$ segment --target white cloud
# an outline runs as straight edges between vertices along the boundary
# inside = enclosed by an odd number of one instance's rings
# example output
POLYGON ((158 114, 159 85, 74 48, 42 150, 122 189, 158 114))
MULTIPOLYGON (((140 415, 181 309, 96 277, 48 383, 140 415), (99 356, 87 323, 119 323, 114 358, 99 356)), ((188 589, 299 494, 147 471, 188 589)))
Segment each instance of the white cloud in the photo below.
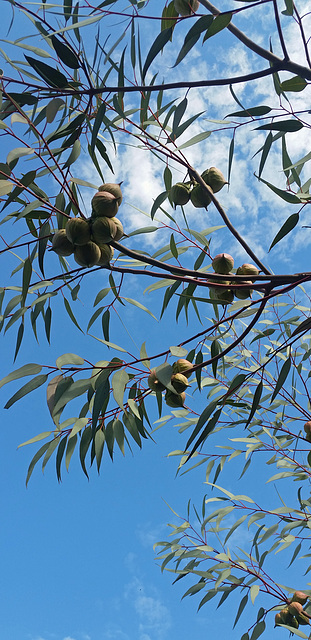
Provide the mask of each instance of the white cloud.
POLYGON ((144 584, 136 577, 125 587, 125 598, 131 602, 138 617, 139 625, 139 640, 161 640, 166 637, 172 625, 170 613, 168 609, 161 599, 159 595, 155 589, 151 587, 146 588, 144 584))
POLYGON ((167 525, 165 524, 152 525, 149 521, 148 523, 139 524, 136 530, 136 534, 138 537, 141 543, 144 547, 152 548, 155 543, 160 539, 162 535, 167 529, 167 525))
POLYGON ((130 640, 128 634, 124 633, 121 628, 116 625, 109 625, 108 629, 105 630, 103 636, 104 640, 130 640))
MULTIPOLYGON (((219 198, 229 217, 250 246, 255 247, 260 259, 265 256, 272 240, 286 219, 293 211, 293 207, 279 198, 264 184, 256 181, 253 174, 258 171, 260 154, 254 156, 267 137, 267 131, 254 131, 254 125, 240 126, 243 122, 236 117, 235 151, 232 170, 230 189, 223 189, 219 198)), ((115 170, 115 176, 103 167, 105 181, 123 180, 124 202, 119 212, 126 231, 152 224, 149 215, 154 199, 164 189, 163 174, 165 164, 148 150, 139 148, 140 141, 119 133, 118 156, 112 160, 115 170)), ((176 29, 174 36, 174 47, 167 45, 162 56, 158 56, 150 72, 150 77, 156 68, 160 74, 177 82, 184 79, 186 70, 191 80, 243 74, 262 68, 267 65, 233 37, 228 35, 229 46, 217 35, 217 59, 214 54, 214 38, 206 42, 202 49, 192 49, 186 59, 172 70, 173 59, 182 45, 184 34, 176 29)), ((205 130, 217 129, 217 125, 208 121, 213 118, 223 118, 229 113, 240 109, 230 93, 229 88, 225 87, 191 89, 188 93, 188 106, 186 118, 205 110, 205 114, 190 127, 178 140, 179 144, 205 130)), ((200 173, 210 165, 218 166, 226 176, 228 165, 228 150, 233 131, 228 118, 228 128, 213 132, 207 141, 183 150, 187 159, 200 173)), ((270 77, 256 81, 235 85, 234 89, 240 100, 247 106, 266 104, 274 107, 278 102, 270 77)), ((235 17, 235 22, 249 33, 261 46, 267 46, 271 32, 273 13, 265 6, 263 12, 256 10, 256 22, 248 20, 253 11, 244 11, 235 17)), ((297 227, 292 234, 283 240, 273 251, 273 258, 281 254, 290 267, 293 263, 295 250, 300 248, 303 233, 304 247, 311 244, 311 234, 305 234, 303 229, 297 227)), ((271 150, 262 176, 283 190, 286 186, 281 164, 280 141, 271 150)), ((200 230, 223 223, 212 205, 207 212, 195 209, 189 204, 185 207, 190 227, 200 230)), ((293 20, 282 17, 285 38, 290 52, 294 59, 302 59, 301 41, 297 34, 297 26, 293 20)), ((288 152, 293 162, 309 151, 307 137, 304 130, 287 136, 288 152)), ((168 241, 171 231, 162 229, 159 233, 147 234, 133 240, 134 246, 154 250, 168 241)), ((289 94, 294 110, 308 109, 310 102, 310 89, 301 93, 289 94)), ((80 162, 79 169, 80 177, 98 185, 100 180, 91 163, 80 162)), ((235 260, 245 260, 245 252, 235 240, 227 237, 225 250, 234 251, 235 260)), ((212 235, 212 254, 223 249, 223 232, 212 235)), ((172 166, 173 182, 183 180, 187 172, 175 162, 172 166)), ((177 96, 175 92, 165 92, 163 103, 176 98, 176 105, 185 96, 186 90, 182 88, 177 96)), ((177 210, 173 216, 183 229, 184 225, 181 211, 177 210)), ((135 103, 135 97, 127 96, 127 107, 135 103)), ((87 189, 85 201, 90 202, 93 192, 87 189)), ((169 223, 158 211, 155 219, 169 223)), ((302 173, 302 180, 308 177, 309 165, 302 173)), ((163 205, 169 213, 173 213, 167 201, 163 205)), ((285 117, 291 118, 290 106, 284 101, 284 106, 289 108, 289 113, 285 117)), ((301 12, 307 9, 307 2, 301 4, 301 12)), ((277 39, 273 46, 279 54, 277 39)), ((155 95, 149 103, 155 107, 155 95)), ((304 19, 311 24, 311 15, 304 19)), ((152 132, 158 134, 159 130, 153 127, 152 132)), ((311 118, 303 113, 303 119, 311 118)), ((104 141, 108 148, 110 141, 104 141)), ((266 119, 256 124, 264 124, 266 119)))

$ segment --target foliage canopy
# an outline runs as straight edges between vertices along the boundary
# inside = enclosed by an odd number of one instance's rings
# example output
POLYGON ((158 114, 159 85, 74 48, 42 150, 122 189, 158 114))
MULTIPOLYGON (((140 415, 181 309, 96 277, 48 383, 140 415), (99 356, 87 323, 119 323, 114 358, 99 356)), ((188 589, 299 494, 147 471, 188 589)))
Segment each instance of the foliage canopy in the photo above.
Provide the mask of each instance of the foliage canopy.
POLYGON ((22 444, 40 443, 28 467, 27 482, 39 461, 43 470, 53 456, 58 480, 76 454, 86 475, 93 464, 100 470, 103 457, 124 453, 154 435, 153 423, 164 429, 173 420, 181 435, 171 456, 178 458, 178 473, 187 473, 201 465, 205 469, 207 488, 201 511, 188 509, 169 541, 157 543, 162 568, 192 580, 184 595, 198 595, 200 608, 217 595, 221 606, 231 594, 239 593, 234 627, 248 603, 259 602, 257 615, 240 640, 256 640, 273 622, 270 612, 285 611, 277 623, 304 638, 310 637, 296 625, 309 625, 310 604, 296 618, 288 609, 292 595, 301 585, 282 585, 271 571, 270 554, 282 552, 284 566, 309 557, 311 437, 310 374, 311 332, 309 285, 311 274, 308 270, 283 275, 282 254, 279 250, 276 274, 267 266, 268 252, 276 251, 298 231, 311 200, 308 170, 311 153, 297 154, 293 139, 307 140, 311 122, 308 102, 311 68, 307 14, 291 0, 246 2, 221 11, 206 0, 184 17, 177 12, 180 3, 145 0, 89 2, 82 6, 71 2, 27 5, 12 0, 12 27, 0 50, 3 62, 0 126, 4 152, 0 164, 2 272, 8 276, 0 291, 0 329, 9 336, 15 331, 14 360, 22 357, 25 336, 32 331, 36 340, 53 340, 53 323, 59 319, 99 342, 105 358, 94 362, 77 352, 58 355, 54 364, 23 363, 0 382, 0 386, 16 381, 16 390, 5 405, 7 409, 33 391, 45 387, 52 428, 22 444), (95 234, 95 192, 106 184, 120 184, 127 202, 117 204, 125 232, 119 239, 106 222, 110 260, 75 264, 72 252, 55 255, 57 232, 63 237, 68 220, 83 218, 95 234), (243 188, 238 171, 244 167, 262 207, 280 207, 284 219, 275 231, 265 229, 264 250, 251 235, 245 209, 237 226, 231 222, 230 199, 234 183, 243 188), (241 488, 253 472, 262 482, 285 483, 289 505, 284 501, 283 489, 262 496, 262 502, 221 485, 221 475, 230 465, 238 474, 241 488), (138 353, 131 353, 128 340, 119 341, 115 317, 131 330, 131 321, 146 327, 138 353), (139 211, 141 182, 147 169, 146 153, 156 174, 148 211, 139 211), (173 377, 180 357, 192 363, 184 401, 173 377), (221 66, 224 45, 236 53, 248 51, 250 69, 237 71, 234 57, 221 66), (216 267, 215 248, 225 255, 231 247, 245 266, 216 267), (131 193, 121 169, 127 153, 136 170, 135 188, 131 193), (175 346, 167 343, 166 323, 180 321, 183 335, 175 346), (268 15, 272 33, 264 32, 259 45, 252 37, 253 27, 268 15), (206 170, 216 165, 226 176, 219 194, 206 170), (194 66, 208 55, 213 60, 202 79, 194 66), (289 35, 294 28, 300 63, 291 57, 289 35), (155 298, 151 311, 142 300, 144 290, 155 298), (12 39, 19 27, 20 15, 28 35, 12 39), (149 340, 157 320, 159 347, 149 340), (88 303, 92 281, 96 288, 93 307, 88 303), (228 114, 224 102, 213 102, 218 92, 230 106, 228 114), (161 390, 151 389, 150 371, 161 390), (134 277, 136 296, 128 294, 134 277), (258 99, 267 94, 269 105, 258 99))

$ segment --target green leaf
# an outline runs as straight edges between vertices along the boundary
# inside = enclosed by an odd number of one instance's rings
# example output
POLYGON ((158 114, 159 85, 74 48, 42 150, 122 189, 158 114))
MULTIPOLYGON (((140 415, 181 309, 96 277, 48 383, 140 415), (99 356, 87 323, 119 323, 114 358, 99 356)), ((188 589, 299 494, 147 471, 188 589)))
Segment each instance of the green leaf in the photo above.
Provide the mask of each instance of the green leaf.
POLYGON ((61 356, 58 357, 56 361, 56 366, 60 369, 65 365, 73 364, 74 365, 79 365, 77 366, 83 365, 85 361, 84 360, 83 358, 75 354, 70 353, 66 353, 61 356))
POLYGON ((92 131, 91 146, 90 145, 91 153, 92 154, 93 154, 95 147, 98 134, 98 133, 103 121, 103 117, 105 114, 106 110, 106 106, 104 102, 100 105, 100 106, 97 112, 92 131))
MULTIPOLYGON (((311 318, 306 318, 308 319, 303 320, 295 329, 292 333, 292 337, 300 333, 308 331, 311 329, 311 318)), ((0 385, 1 387, 1 382, 0 385)))
POLYGON ((61 465, 62 459, 64 455, 68 437, 68 435, 64 436, 59 443, 56 458, 56 470, 57 478, 60 483, 61 480, 61 465))
POLYGON ((166 387, 170 386, 171 377, 173 373, 173 369, 171 365, 167 363, 164 363, 155 368, 156 375, 159 381, 166 387))
POLYGON ((271 398, 271 402, 272 402, 283 386, 286 380, 290 370, 291 366, 291 358, 289 357, 284 363, 282 367, 273 393, 271 398))
POLYGON ((257 639, 265 630, 266 626, 264 621, 259 621, 261 622, 257 623, 253 630, 250 640, 257 640, 257 639))
POLYGON ((79 456, 80 454, 80 461, 82 469, 88 479, 88 474, 86 470, 85 463, 85 458, 92 439, 92 431, 91 427, 87 427, 84 431, 81 438, 80 445, 79 456))
POLYGON ((0 187, 0 196, 6 195, 10 193, 11 192, 13 187, 13 183, 7 180, 2 180, 1 178, 0 187))
POLYGON ((247 118, 251 117, 262 116, 268 114, 271 110, 271 108, 267 106, 259 106, 257 107, 252 107, 246 110, 236 111, 238 112, 233 112, 225 116, 226 118, 231 117, 236 117, 247 118))
POLYGON ((31 278, 32 272, 32 265, 31 261, 29 257, 27 257, 24 263, 23 271, 22 288, 22 294, 21 305, 24 306, 31 278))
POLYGON ((254 394, 253 399, 251 410, 247 421, 246 426, 250 423, 258 407, 261 397, 263 389, 263 383, 264 382, 260 381, 256 389, 254 394))
POLYGON ((259 168, 259 178, 260 178, 267 158, 273 141, 273 136, 271 132, 270 132, 267 137, 264 144, 262 149, 262 153, 259 168))
POLYGON ((178 147, 178 150, 181 150, 187 148, 196 144, 204 140, 210 136, 212 132, 210 131, 206 131, 199 134, 198 134, 189 140, 178 147))
POLYGON ((221 408, 216 411, 215 412, 213 416, 207 423, 196 442, 195 443, 188 457, 191 457, 197 450, 205 441, 210 433, 212 432, 216 425, 221 414, 222 410, 222 408, 221 408))
POLYGON ((171 346, 170 349, 171 355, 174 357, 181 358, 185 358, 187 355, 187 349, 186 349, 182 347, 175 346, 171 346))
POLYGON ((287 92, 285 91, 294 92, 299 92, 303 91, 306 87, 307 83, 305 79, 298 76, 295 76, 291 78, 291 79, 283 81, 280 85, 282 91, 287 92))
POLYGON ((103 18, 105 14, 104 13, 99 15, 81 20, 80 22, 76 21, 73 20, 73 24, 62 28, 58 30, 54 31, 52 35, 57 35, 68 31, 74 29, 74 31, 78 31, 81 27, 87 26, 96 22, 98 22, 103 18))
POLYGON ((25 442, 24 442, 16 447, 18 448, 37 442, 48 437, 54 432, 50 431, 47 431, 49 432, 44 432, 39 434, 25 442))
POLYGON ((255 176, 262 182, 267 185, 270 189, 284 200, 290 203, 295 204, 301 203, 301 202, 300 198, 293 194, 287 191, 279 189, 259 176, 255 176))
POLYGON ((36 464, 39 460, 45 453, 50 445, 50 442, 47 442, 37 451, 35 455, 32 459, 28 468, 26 480, 26 488, 33 471, 36 464))
POLYGON ((106 438, 105 437, 105 433, 104 426, 103 428, 96 431, 94 443, 95 447, 95 451, 98 474, 100 469, 103 452, 106 438))
MULTIPOLYGON (((152 221, 154 217, 157 210, 163 203, 166 200, 167 196, 167 192, 165 191, 158 195, 155 200, 152 206, 150 214, 152 221)), ((157 228, 149 227, 145 229, 153 230, 157 230, 157 228)), ((129 235, 133 235, 133 232, 132 234, 129 235)))
POLYGON ((120 420, 116 419, 113 423, 113 430, 115 439, 123 455, 124 455, 124 443, 125 437, 124 428, 122 423, 120 420))
POLYGON ((303 124, 297 120, 293 119, 284 120, 277 122, 273 122, 269 124, 259 126, 254 129, 256 130, 264 130, 288 132, 296 132, 303 128, 303 124))
POLYGON ((19 379, 26 376, 39 374, 42 370, 42 366, 34 363, 30 363, 23 366, 9 374, 0 381, 0 388, 9 382, 19 379))
POLYGON ((161 31, 171 27, 175 28, 176 20, 178 17, 178 13, 175 8, 173 0, 168 4, 169 5, 164 7, 162 14, 161 27, 161 31))
POLYGON ((190 437, 187 442, 185 449, 187 450, 204 425, 215 409, 217 405, 217 401, 213 401, 205 408, 199 418, 196 426, 190 437))
POLYGON ((79 69, 80 65, 78 57, 72 49, 66 45, 53 34, 51 37, 52 44, 58 56, 63 63, 70 68, 75 69, 79 69))
POLYGON ((156 320, 158 320, 157 319, 151 311, 143 305, 137 301, 130 298, 124 297, 123 299, 129 303, 133 305, 146 312, 156 320))
POLYGON ((209 15, 205 15, 197 20, 195 22, 185 37, 184 42, 175 62, 173 68, 177 66, 184 58, 189 52, 197 42, 200 37, 201 33, 210 27, 213 22, 213 16, 209 15))
POLYGON ((232 17, 232 13, 228 12, 227 13, 223 13, 218 15, 214 18, 212 23, 207 30, 207 31, 203 39, 203 43, 208 39, 227 27, 231 21, 232 17))
POLYGON ((19 327, 17 335, 16 346, 14 356, 14 361, 15 361, 19 351, 23 337, 24 333, 24 320, 22 317, 22 321, 19 327))
POLYGON ((13 163, 20 158, 25 156, 26 155, 31 155, 34 153, 34 149, 29 147, 17 147, 9 152, 9 153, 6 160, 7 164, 9 165, 13 163))
POLYGON ((32 391, 43 385, 46 381, 49 375, 46 374, 42 374, 37 376, 28 382, 24 385, 9 399, 4 408, 8 409, 17 401, 32 391))
POLYGON ((46 120, 48 123, 52 123, 57 113, 61 108, 65 106, 65 101, 61 98, 54 98, 47 104, 46 109, 46 120))
POLYGON ((240 603, 236 617, 234 623, 233 628, 235 627, 248 601, 248 594, 246 594, 242 599, 240 603))
POLYGON ((44 257, 50 233, 50 226, 49 222, 45 222, 40 228, 39 235, 38 259, 40 269, 43 276, 44 277, 45 277, 44 270, 44 257))
POLYGON ((273 241, 270 246, 269 251, 282 239, 295 228, 299 221, 299 213, 295 213, 290 216, 289 216, 276 235, 273 241))
POLYGON ((147 72, 150 66, 155 58, 158 54, 164 47, 171 38, 173 31, 173 27, 169 27, 161 32, 156 38, 151 47, 147 55, 144 66, 142 70, 142 80, 144 81, 147 72))
POLYGON ((113 395, 118 405, 122 409, 124 409, 123 400, 126 385, 129 381, 129 377, 127 373, 124 369, 119 369, 121 370, 116 371, 112 377, 111 381, 111 385, 113 390, 113 395))
POLYGON ((49 86, 57 88, 63 88, 68 86, 68 82, 66 77, 59 71, 42 62, 35 59, 29 56, 25 55, 25 57, 29 64, 37 73, 49 86))
MULTIPOLYGON (((114 173, 114 170, 109 158, 108 154, 106 152, 106 148, 105 146, 99 138, 97 138, 96 143, 96 147, 99 153, 102 158, 106 163, 111 172, 114 173)), ((94 155, 92 158, 94 163, 94 155)))
POLYGON ((65 308, 70 318, 77 328, 83 333, 83 332, 76 319, 71 309, 69 302, 66 298, 64 298, 64 302, 65 308))
POLYGON ((259 585, 252 585, 251 589, 250 590, 250 596, 253 606, 255 601, 255 600, 259 593, 260 589, 259 585))

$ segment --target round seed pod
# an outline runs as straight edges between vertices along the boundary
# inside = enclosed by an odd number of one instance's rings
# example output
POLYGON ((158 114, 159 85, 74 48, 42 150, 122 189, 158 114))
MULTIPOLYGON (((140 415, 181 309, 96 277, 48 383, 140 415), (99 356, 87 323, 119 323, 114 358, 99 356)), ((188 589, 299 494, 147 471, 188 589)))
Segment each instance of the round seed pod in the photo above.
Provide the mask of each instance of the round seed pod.
POLYGON ((152 370, 148 378, 148 384, 149 388, 153 391, 159 391, 161 392, 165 390, 165 386, 158 380, 156 376, 156 372, 153 370, 152 370))
POLYGON ((98 191, 92 199, 92 218, 100 217, 105 216, 109 218, 113 217, 117 214, 119 206, 118 200, 112 193, 104 191, 98 191))
MULTIPOLYGON (((295 591, 292 597, 291 601, 294 602, 298 602, 303 605, 306 604, 306 603, 308 599, 308 595, 301 591, 295 591)), ((311 422, 307 422, 304 426, 304 429, 308 424, 307 430, 305 429, 306 431, 310 433, 311 431, 311 422)))
POLYGON ((104 216, 102 216, 95 219, 92 224, 92 240, 101 247, 101 246, 106 244, 110 242, 114 239, 117 232, 117 227, 112 218, 108 218, 104 216))
POLYGON ((189 188, 183 183, 175 183, 177 184, 173 185, 170 191, 170 197, 175 206, 180 205, 184 205, 189 201, 190 197, 189 188))
POLYGON ((195 208, 206 208, 210 204, 211 200, 210 196, 203 190, 199 184, 196 184, 193 188, 190 193, 190 198, 192 203, 195 208))
MULTIPOLYGON (((310 421, 306 423, 305 422, 304 428, 305 434, 306 432, 305 439, 309 442, 311 442, 311 423, 310 421)), ((303 602, 302 604, 304 604, 303 602)))
POLYGON ((98 266, 106 266, 111 260, 114 254, 114 248, 112 247, 108 244, 104 244, 104 245, 100 247, 100 258, 98 262, 98 266))
POLYGON ((165 396, 165 401, 168 406, 174 408, 182 407, 184 405, 185 399, 185 394, 184 392, 180 394, 176 394, 168 390, 167 389, 165 396))
POLYGON ((310 620, 308 617, 305 613, 305 612, 300 613, 302 614, 296 614, 295 618, 297 621, 298 625, 308 625, 310 624, 310 620))
POLYGON ((254 265, 246 263, 243 264, 243 265, 236 270, 236 275, 258 275, 259 273, 259 269, 254 265))
POLYGON ((275 625, 285 624, 286 625, 293 626, 295 627, 296 622, 297 622, 294 617, 289 612, 287 607, 283 609, 275 615, 275 625))
POLYGON ((232 290, 228 289, 220 289, 222 290, 212 287, 209 288, 210 292, 210 296, 213 300, 221 302, 223 304, 230 304, 233 302, 234 298, 234 294, 232 290))
POLYGON ((118 241, 123 237, 124 233, 123 226, 119 219, 115 217, 109 219, 112 221, 113 221, 116 226, 116 233, 113 239, 116 241, 118 241))
POLYGON ((65 257, 71 255, 74 251, 74 247, 67 237, 65 229, 60 229, 55 232, 53 236, 52 243, 52 249, 57 255, 65 257))
POLYGON ((198 10, 200 4, 198 0, 174 0, 174 7, 178 14, 182 16, 189 16, 191 15, 198 10))
POLYGON ((102 191, 111 193, 118 201, 118 205, 120 205, 122 201, 123 197, 122 192, 120 186, 123 183, 106 183, 102 185, 101 185, 98 190, 99 192, 103 192, 102 191))
POLYGON ((76 218, 73 218, 68 221, 65 229, 67 237, 72 244, 79 245, 83 245, 91 240, 91 232, 90 225, 88 221, 80 217, 76 218))
POLYGON ((216 193, 222 189, 224 185, 229 183, 225 179, 221 171, 215 167, 211 167, 203 172, 201 176, 205 182, 209 185, 214 193, 216 193))
MULTIPOLYGON (((304 429, 307 435, 311 435, 311 421, 309 421, 304 424, 304 429)), ((293 596, 292 601, 296 601, 300 602, 300 599, 296 600, 293 596)), ((303 593, 301 592, 294 592, 297 593, 303 593)), ((304 602, 301 603, 304 604, 304 602)))
POLYGON ((174 374, 171 378, 171 383, 174 388, 177 392, 179 394, 185 391, 186 389, 189 385, 187 377, 181 373, 176 373, 178 374, 174 374))
POLYGON ((221 253, 216 255, 212 262, 212 266, 215 272, 219 274, 229 274, 232 269, 234 265, 234 261, 233 257, 229 254, 223 253, 221 253))
MULTIPOLYGON (((234 289, 234 293, 235 297, 241 300, 246 300, 244 299, 250 298, 253 291, 252 289, 234 289)), ((252 285, 252 281, 239 281, 238 285, 239 284, 243 285, 245 284, 252 285)))
POLYGON ((193 368, 193 364, 189 361, 181 358, 174 362, 172 366, 173 368, 173 375, 180 373, 182 373, 187 379, 191 376, 193 368))
POLYGON ((75 261, 82 267, 92 267, 99 263, 101 256, 101 250, 95 242, 90 241, 83 245, 77 246, 75 247, 74 254, 75 261))
POLYGON ((290 614, 295 616, 301 614, 303 611, 303 607, 301 603, 296 601, 292 602, 288 605, 288 611, 290 614))

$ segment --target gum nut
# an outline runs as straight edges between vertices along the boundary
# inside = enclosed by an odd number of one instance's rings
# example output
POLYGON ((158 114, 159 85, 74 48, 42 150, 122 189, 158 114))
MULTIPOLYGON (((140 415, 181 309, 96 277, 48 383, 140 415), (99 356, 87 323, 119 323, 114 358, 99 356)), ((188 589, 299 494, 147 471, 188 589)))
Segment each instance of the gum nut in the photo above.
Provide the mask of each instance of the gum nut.
POLYGON ((88 221, 80 217, 76 218, 72 218, 67 222, 65 230, 67 237, 72 244, 79 245, 83 245, 91 240, 91 232, 90 225, 88 221))
POLYGON ((80 266, 85 267, 92 267, 96 265, 99 261, 101 257, 101 251, 97 244, 91 241, 86 244, 81 246, 76 246, 74 252, 74 256, 75 260, 80 266))
POLYGON ((118 200, 112 193, 104 191, 98 191, 94 196, 91 201, 92 205, 92 219, 101 216, 105 216, 109 218, 113 217, 117 214, 119 206, 118 200))
POLYGON ((67 237, 65 229, 60 229, 55 232, 52 239, 52 250, 58 255, 64 257, 71 255, 74 251, 74 247, 67 237))

